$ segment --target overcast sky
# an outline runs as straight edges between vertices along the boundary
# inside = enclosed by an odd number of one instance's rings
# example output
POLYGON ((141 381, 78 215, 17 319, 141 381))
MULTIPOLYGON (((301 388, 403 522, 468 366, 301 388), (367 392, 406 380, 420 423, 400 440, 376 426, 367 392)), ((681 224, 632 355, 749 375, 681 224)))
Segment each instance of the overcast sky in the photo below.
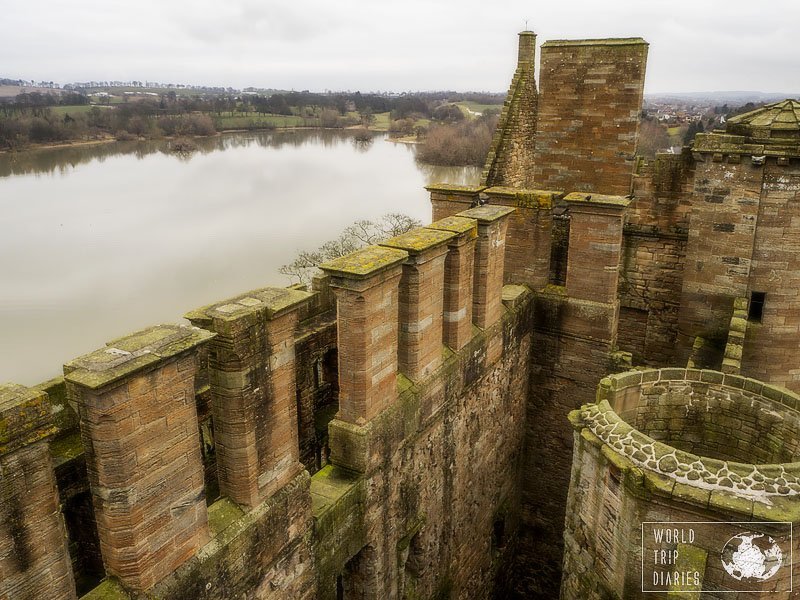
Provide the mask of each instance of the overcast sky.
POLYGON ((32 1, 0 0, 0 76, 61 82, 96 80, 142 80, 238 87, 254 86, 286 89, 391 91, 444 89, 506 91, 516 61, 516 33, 527 26, 538 34, 538 43, 548 39, 640 36, 650 43, 646 92, 744 90, 771 92, 800 92, 800 0, 529 0, 525 1, 419 0, 384 2, 373 0, 143 0, 120 2, 109 0, 32 1))

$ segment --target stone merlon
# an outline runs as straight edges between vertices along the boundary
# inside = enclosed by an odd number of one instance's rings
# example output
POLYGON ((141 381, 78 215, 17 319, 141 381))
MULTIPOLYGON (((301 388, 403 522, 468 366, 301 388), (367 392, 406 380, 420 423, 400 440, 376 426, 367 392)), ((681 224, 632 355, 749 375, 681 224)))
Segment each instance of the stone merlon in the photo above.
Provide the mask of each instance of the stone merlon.
POLYGON ((0 384, 0 454, 6 454, 26 445, 43 439, 55 433, 56 429, 53 424, 47 394, 42 391, 11 383, 0 384))
POLYGON ((154 365, 165 359, 179 354, 196 347, 213 338, 215 334, 195 327, 176 325, 162 325, 152 327, 107 343, 107 347, 75 359, 64 365, 65 381, 91 389, 97 389, 115 382, 135 372, 154 365))
POLYGON ((401 264, 408 256, 408 252, 401 250, 379 246, 369 246, 358 251, 322 264, 318 267, 337 280, 342 279, 365 280, 401 264))
POLYGON ((261 289, 254 290, 227 300, 193 310, 185 314, 185 318, 197 326, 205 327, 214 322, 236 321, 248 315, 252 315, 263 312, 267 319, 274 319, 296 308, 310 299, 312 294, 304 291, 288 288, 279 288, 269 287, 261 289))

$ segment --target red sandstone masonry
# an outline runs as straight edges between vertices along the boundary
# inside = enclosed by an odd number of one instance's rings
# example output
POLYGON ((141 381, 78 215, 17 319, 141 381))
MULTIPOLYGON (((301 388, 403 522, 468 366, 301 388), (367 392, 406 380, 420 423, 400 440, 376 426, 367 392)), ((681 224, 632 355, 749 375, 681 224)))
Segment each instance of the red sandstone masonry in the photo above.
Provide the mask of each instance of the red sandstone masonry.
POLYGON ((430 193, 430 197, 432 209, 432 219, 436 221, 452 216, 461 211, 466 210, 477 205, 480 193, 486 188, 482 186, 478 187, 470 186, 462 186, 440 183, 430 185, 425 188, 430 193))
POLYGON ((563 197, 564 192, 548 190, 520 189, 505 187, 494 187, 484 190, 491 204, 515 207, 515 211, 509 218, 504 266, 505 274, 504 283, 527 284, 534 289, 539 289, 548 284, 550 269, 553 220, 552 210, 555 201, 563 197))
MULTIPOLYGON (((712 160, 712 154, 695 153, 701 158, 706 157, 705 162, 697 161, 694 194, 692 205, 679 317, 678 354, 679 364, 686 364, 695 336, 725 340, 734 298, 747 296, 762 195, 764 168, 753 165, 748 156, 742 161, 737 154, 733 163, 712 160)), ((784 247, 781 229, 776 245, 784 247)))
POLYGON ((444 293, 443 294, 445 258, 448 251, 447 244, 456 235, 448 231, 419 228, 382 242, 382 246, 406 251, 409 255, 403 266, 399 292, 399 333, 398 368, 412 381, 417 382, 427 377, 440 366, 442 359, 442 328, 444 293))
POLYGON ((300 471, 295 384, 295 333, 299 311, 312 295, 298 290, 278 288, 266 288, 249 292, 238 297, 190 312, 185 316, 192 324, 214 331, 217 335, 209 347, 209 368, 220 491, 238 504, 254 508, 292 480, 300 471))
POLYGON ((571 217, 566 286, 568 297, 604 303, 616 303, 622 242, 623 215, 631 200, 623 197, 594 194, 570 193, 564 199, 569 204, 571 217))
POLYGON ((0 598, 7 599, 25 598, 72 599, 76 597, 64 523, 60 510, 55 477, 47 441, 55 432, 50 411, 51 407, 44 392, 13 384, 1 384, 0 389, 0 501, 0 598))
POLYGON ((195 377, 198 366, 198 348, 215 335, 196 328, 163 324, 108 343, 108 347, 74 360, 64 366, 68 395, 77 403, 87 467, 102 553, 107 573, 118 577, 126 587, 138 591, 147 590, 193 556, 209 539, 202 464, 195 401, 195 377))
POLYGON ((551 40, 541 46, 540 94, 538 101, 538 122, 535 141, 536 151, 532 163, 536 187, 628 195, 631 190, 634 158, 643 93, 648 44, 640 38, 589 40, 551 40))
POLYGON ((534 171, 531 167, 534 160, 537 119, 537 107, 538 97, 535 78, 535 61, 536 35, 530 31, 519 32, 518 63, 507 94, 491 146, 488 152, 481 179, 482 183, 492 186, 501 185, 523 188, 532 187, 534 171))
POLYGON ((475 241, 477 237, 477 224, 476 220, 457 217, 448 217, 428 225, 427 228, 453 232, 457 235, 448 242, 448 251, 445 261, 443 330, 442 341, 454 351, 461 350, 472 337, 472 312, 475 241))
POLYGON ((473 293, 473 323, 483 329, 489 327, 499 320, 503 312, 502 294, 505 248, 505 238, 508 225, 508 217, 515 209, 502 206, 486 205, 461 212, 457 216, 478 220, 478 233, 475 254, 473 293))
POLYGON ((349 255, 324 264, 319 267, 331 276, 331 284, 337 299, 339 376, 339 412, 336 418, 350 423, 364 424, 394 402, 397 396, 396 383, 398 347, 398 288, 403 264, 409 255, 405 251, 377 246, 370 246, 349 255))

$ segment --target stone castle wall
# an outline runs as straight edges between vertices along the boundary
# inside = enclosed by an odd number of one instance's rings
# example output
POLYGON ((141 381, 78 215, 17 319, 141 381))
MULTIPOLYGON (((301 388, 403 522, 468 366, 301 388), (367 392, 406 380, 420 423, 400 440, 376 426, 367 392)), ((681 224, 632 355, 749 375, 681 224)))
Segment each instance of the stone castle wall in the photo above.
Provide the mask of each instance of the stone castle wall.
POLYGON ((800 376, 797 341, 800 331, 800 299, 797 292, 800 281, 800 248, 794 239, 796 228, 800 222, 800 163, 782 165, 770 159, 763 169, 763 189, 761 194, 749 285, 748 291, 759 291, 767 293, 761 323, 748 325, 742 360, 742 372, 754 377, 784 386, 796 392, 800 391, 800 376))
POLYGON ((356 254, 315 281, 313 293, 291 288, 255 290, 186 314, 193 326, 158 326, 120 339, 65 366, 66 382, 47 383, 50 394, 14 386, 8 399, 23 407, 3 414, 3 424, 29 436, 4 446, 4 474, 28 473, 21 460, 38 453, 39 505, 13 495, 3 498, 22 534, 6 531, 11 560, 28 557, 15 577, 3 579, 11 599, 36 588, 51 598, 76 598, 73 570, 84 598, 158 597, 163 598, 335 598, 341 589, 361 597, 454 595, 482 598, 504 584, 518 529, 520 470, 530 365, 532 299, 526 287, 501 285, 509 207, 472 209, 363 252, 391 256, 393 277, 356 254), (318 434, 332 401, 339 409, 324 441, 318 434), (370 380, 358 379, 359 364, 375 369, 370 380), (363 352, 363 337, 381 341, 368 355, 363 352), (64 520, 56 509, 59 493, 66 499, 64 520), (354 377, 334 367, 349 359, 354 377), (364 303, 361 294, 369 289, 379 301, 364 303), (362 319, 360 311, 377 309, 376 318, 362 319), (62 488, 56 491, 52 452, 62 488), (380 378, 393 377, 391 395, 380 378), (217 473, 206 487, 204 480, 209 469, 217 473), (47 435, 56 438, 48 452, 47 435))
POLYGON ((640 38, 604 40, 557 40, 544 42, 541 49, 540 91, 533 168, 535 185, 543 189, 564 189, 622 195, 631 193, 631 178, 643 95, 645 70, 648 44, 640 38))

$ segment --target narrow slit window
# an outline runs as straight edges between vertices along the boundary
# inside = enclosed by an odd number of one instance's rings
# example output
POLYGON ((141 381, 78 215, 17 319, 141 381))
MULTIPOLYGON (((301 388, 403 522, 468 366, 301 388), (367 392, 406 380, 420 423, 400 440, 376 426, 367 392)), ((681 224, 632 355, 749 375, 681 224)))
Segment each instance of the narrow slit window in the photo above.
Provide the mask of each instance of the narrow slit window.
POLYGON ((763 314, 766 294, 765 292, 757 292, 753 291, 751 294, 748 313, 748 320, 752 322, 761 323, 763 318, 763 314))
POLYGON ((549 283, 553 285, 564 286, 566 282, 570 226, 569 214, 565 212, 561 212, 554 215, 553 219, 549 276, 549 283))

